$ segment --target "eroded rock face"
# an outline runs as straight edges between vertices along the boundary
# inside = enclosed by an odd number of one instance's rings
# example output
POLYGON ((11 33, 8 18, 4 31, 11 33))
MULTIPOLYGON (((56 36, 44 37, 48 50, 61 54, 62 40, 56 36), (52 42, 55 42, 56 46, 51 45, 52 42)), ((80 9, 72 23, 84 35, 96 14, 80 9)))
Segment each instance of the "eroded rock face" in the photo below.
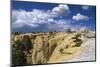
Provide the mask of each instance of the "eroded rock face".
POLYGON ((44 55, 44 49, 43 51, 44 45, 43 37, 39 36, 37 36, 35 40, 35 42, 32 55, 33 64, 39 64, 46 63, 46 59, 44 55))
POLYGON ((27 59, 27 64, 42 64, 47 63, 56 46, 57 43, 56 43, 55 39, 51 39, 54 38, 48 34, 44 34, 40 35, 42 34, 37 34, 31 35, 31 37, 28 35, 25 34, 23 35, 24 34, 20 35, 22 34, 14 36, 13 41, 15 42, 19 40, 21 43, 21 49, 22 51, 25 55, 26 61, 27 59))
POLYGON ((13 38, 15 42, 16 41, 20 41, 21 43, 21 49, 25 55, 26 63, 29 64, 43 64, 48 63, 48 62, 52 56, 56 56, 54 55, 58 52, 59 54, 59 49, 57 47, 61 48, 62 47, 67 49, 68 47, 72 47, 75 43, 74 44, 72 38, 71 40, 72 35, 75 36, 73 34, 65 33, 61 32, 63 33, 48 33, 50 34, 46 33, 32 33, 30 37, 30 34, 25 35, 27 34, 22 35, 24 34, 20 34, 16 36, 13 38), (57 51, 56 53, 55 51, 56 49, 57 51), (69 42, 68 44, 66 43, 69 42))
POLYGON ((47 63, 47 62, 49 59, 52 53, 56 46, 56 42, 54 40, 50 40, 49 41, 48 36, 37 36, 35 40, 35 42, 32 55, 33 64, 42 64, 47 63))
POLYGON ((56 41, 54 40, 49 40, 49 53, 48 51, 49 58, 57 45, 56 41))

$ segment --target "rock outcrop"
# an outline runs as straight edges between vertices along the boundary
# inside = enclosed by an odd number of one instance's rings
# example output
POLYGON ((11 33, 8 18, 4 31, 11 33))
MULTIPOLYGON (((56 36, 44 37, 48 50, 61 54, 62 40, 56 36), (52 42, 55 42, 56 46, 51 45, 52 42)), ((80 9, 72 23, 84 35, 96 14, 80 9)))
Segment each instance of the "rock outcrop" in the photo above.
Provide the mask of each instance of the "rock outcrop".
MULTIPOLYGON (((56 59, 56 55, 58 55, 60 59, 60 55, 62 56, 64 54, 59 53, 60 47, 61 48, 66 48, 68 53, 68 51, 74 51, 70 49, 73 49, 73 45, 77 44, 74 42, 73 43, 72 37, 73 37, 78 34, 74 33, 60 32, 53 32, 48 33, 28 33, 20 34, 12 37, 15 37, 13 38, 12 38, 15 43, 15 41, 19 41, 21 42, 21 46, 22 50, 25 55, 27 65, 28 64, 41 64, 52 63, 49 61, 52 61, 52 59, 56 59), (69 50, 67 49, 68 47, 69 49, 69 50), (57 54, 61 54, 59 55, 57 54)), ((54 61, 53 61, 53 62, 57 63, 54 61)), ((77 40, 79 40, 78 38, 77 40)), ((61 51, 62 53, 62 50, 61 51)))
POLYGON ((33 64, 41 64, 46 63, 46 59, 44 53, 44 48, 43 50, 44 46, 44 42, 43 37, 39 36, 37 36, 35 40, 35 42, 32 55, 33 64))
POLYGON ((48 40, 48 36, 37 36, 35 40, 35 42, 32 55, 33 64, 42 64, 47 63, 48 59, 49 61, 50 56, 55 48, 56 46, 56 44, 54 40, 48 40))

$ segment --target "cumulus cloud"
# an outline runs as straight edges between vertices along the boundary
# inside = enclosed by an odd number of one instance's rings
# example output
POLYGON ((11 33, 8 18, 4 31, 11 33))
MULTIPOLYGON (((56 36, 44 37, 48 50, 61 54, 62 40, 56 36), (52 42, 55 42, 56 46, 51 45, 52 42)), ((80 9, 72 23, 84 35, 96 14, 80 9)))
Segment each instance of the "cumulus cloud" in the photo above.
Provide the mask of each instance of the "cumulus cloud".
MULTIPOLYGON (((32 11, 20 10, 13 10, 12 13, 12 24, 13 30, 14 28, 16 32, 17 28, 19 32, 19 30, 22 31, 23 31, 23 27, 25 29, 25 33, 27 29, 29 33, 30 29, 32 31, 36 31, 34 32, 39 31, 46 31, 44 32, 51 31, 65 31, 70 28, 70 29, 75 30, 79 28, 76 28, 80 26, 75 26, 71 24, 73 21, 74 20, 68 19, 70 20, 66 19, 66 20, 62 18, 58 19, 54 19, 57 18, 58 18, 62 16, 63 15, 65 15, 65 13, 68 14, 69 9, 67 5, 57 5, 59 6, 52 8, 54 9, 48 10, 33 9, 32 11)), ((79 20, 89 20, 87 19, 88 17, 79 13, 75 16, 73 16, 73 19, 78 21, 79 20)))
POLYGON ((89 6, 82 6, 82 9, 86 10, 89 9, 89 6))
POLYGON ((55 16, 49 14, 49 13, 41 10, 33 9, 33 11, 17 10, 13 10, 12 13, 12 22, 14 23, 12 23, 14 27, 21 27, 25 26, 36 27, 40 24, 47 23, 47 21, 53 21, 53 19, 51 19, 55 16))
MULTIPOLYGON (((13 10, 12 13, 12 26, 14 29, 18 28, 29 27, 33 29, 35 28, 44 27, 50 30, 55 29, 56 26, 57 28, 58 29, 63 29, 61 28, 66 29, 63 27, 67 27, 69 25, 65 25, 65 21, 63 20, 62 22, 62 19, 58 20, 53 19, 56 17, 60 17, 66 14, 68 14, 69 8, 67 5, 63 5, 62 4, 58 5, 59 6, 52 8, 54 9, 48 10, 33 9, 32 11, 21 10, 23 9, 19 10, 13 10)), ((67 21, 66 23, 68 23, 67 21)))
POLYGON ((79 13, 76 14, 78 15, 73 16, 72 19, 77 21, 82 20, 88 20, 90 18, 87 16, 83 15, 79 13))
POLYGON ((76 21, 83 20, 87 20, 90 18, 87 16, 83 15, 79 13, 78 13, 70 19, 68 20, 69 19, 65 19, 67 20, 63 19, 63 16, 67 16, 70 12, 70 10, 68 6, 66 5, 61 4, 59 5, 58 6, 53 8, 50 10, 46 10, 34 9, 30 11, 22 10, 23 9, 17 10, 13 10, 12 13, 12 26, 14 30, 15 28, 15 32, 17 30, 23 31, 23 28, 26 33, 26 30, 31 31, 29 30, 34 31, 46 31, 44 32, 49 31, 65 31, 70 28, 70 29, 74 30, 79 29, 80 26, 75 25, 77 26, 71 24, 75 19, 76 21))
POLYGON ((58 6, 53 8, 52 11, 53 14, 60 15, 67 15, 70 11, 68 6, 67 5, 63 5, 62 4, 58 5, 58 6))

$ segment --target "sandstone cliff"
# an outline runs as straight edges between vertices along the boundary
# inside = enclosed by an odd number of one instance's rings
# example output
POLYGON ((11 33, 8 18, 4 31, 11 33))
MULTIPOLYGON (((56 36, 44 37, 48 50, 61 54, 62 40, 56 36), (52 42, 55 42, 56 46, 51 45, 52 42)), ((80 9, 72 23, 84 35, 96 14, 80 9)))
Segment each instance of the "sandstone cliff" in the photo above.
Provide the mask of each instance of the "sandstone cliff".
MULTIPOLYGON (((75 33, 70 32, 72 33, 64 32, 50 32, 44 33, 46 32, 42 33, 26 33, 17 35, 13 35, 12 41, 13 43, 13 45, 19 45, 15 43, 18 41, 20 42, 20 43, 19 47, 21 48, 17 50, 21 50, 23 54, 24 54, 26 55, 22 57, 26 58, 26 62, 22 64, 40 64, 53 63, 66 62, 71 59, 77 55, 79 55, 81 53, 85 46, 84 46, 82 38, 83 37, 86 35, 88 36, 88 34, 90 34, 87 30, 83 31, 82 29, 82 31, 78 33, 74 32, 75 33)), ((90 37, 92 37, 92 35, 95 36, 92 32, 90 37)), ((12 52, 14 52, 13 50, 12 52)), ((15 59, 16 61, 16 58, 15 59)))

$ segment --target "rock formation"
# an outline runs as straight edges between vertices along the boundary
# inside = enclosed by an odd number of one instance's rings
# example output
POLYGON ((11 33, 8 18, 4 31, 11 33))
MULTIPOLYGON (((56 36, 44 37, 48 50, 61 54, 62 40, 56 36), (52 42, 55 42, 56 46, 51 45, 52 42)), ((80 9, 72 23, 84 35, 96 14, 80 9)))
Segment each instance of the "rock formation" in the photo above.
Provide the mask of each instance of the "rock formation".
POLYGON ((37 36, 35 42, 32 55, 33 64, 41 64, 46 63, 46 59, 44 55, 44 48, 43 50, 44 46, 44 42, 43 37, 39 36, 37 36))
MULTIPOLYGON (((21 43, 21 49, 23 54, 24 52, 25 56, 24 58, 26 58, 25 61, 26 59, 26 64, 45 64, 49 62, 50 64, 50 58, 52 62, 52 58, 53 59, 57 57, 54 55, 59 55, 57 56, 63 55, 60 53, 60 55, 57 54, 59 54, 59 49, 61 48, 65 49, 66 52, 66 49, 68 53, 68 50, 67 49, 68 47, 71 52, 72 50, 70 50, 70 48, 72 49, 73 47, 74 44, 75 46, 75 42, 72 42, 74 41, 70 38, 73 37, 77 34, 73 33, 61 32, 62 33, 56 32, 51 33, 53 32, 48 33, 49 32, 45 33, 26 33, 13 36, 15 38, 12 38, 14 42, 19 40, 21 43)), ((53 62, 55 62, 54 60, 53 62)))

